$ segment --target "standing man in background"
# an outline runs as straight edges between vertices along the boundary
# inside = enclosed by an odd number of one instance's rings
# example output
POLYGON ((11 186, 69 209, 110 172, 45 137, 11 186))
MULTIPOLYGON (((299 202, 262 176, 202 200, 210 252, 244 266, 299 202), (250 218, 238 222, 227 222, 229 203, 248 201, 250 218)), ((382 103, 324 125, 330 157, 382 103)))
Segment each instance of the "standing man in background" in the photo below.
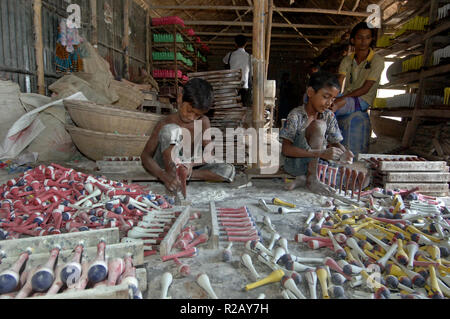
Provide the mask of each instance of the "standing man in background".
POLYGON ((332 109, 338 117, 358 111, 365 112, 373 102, 376 97, 378 87, 384 67, 384 60, 380 55, 376 54, 372 48, 376 37, 375 29, 369 27, 366 22, 362 22, 355 26, 350 35, 350 40, 351 44, 355 49, 354 53, 345 57, 342 61, 339 68, 339 79, 341 86, 345 88, 342 96, 338 97, 335 101, 332 109))
POLYGON ((339 124, 339 127, 344 138, 342 144, 347 147, 356 155, 360 153, 368 153, 372 128, 371 130, 370 118, 367 112, 368 108, 372 105, 376 97, 379 84, 384 67, 384 59, 380 55, 376 54, 372 48, 376 39, 376 30, 369 27, 366 22, 361 22, 352 29, 350 36, 350 44, 356 49, 354 53, 345 57, 342 61, 339 68, 339 80, 341 85, 344 89, 342 93, 334 102, 332 110, 335 114, 339 124))
POLYGON ((242 35, 238 35, 235 37, 236 51, 230 52, 223 58, 223 62, 227 65, 229 69, 233 70, 237 69, 241 69, 242 75, 241 81, 242 83, 242 87, 239 92, 244 106, 248 107, 252 107, 251 90, 251 76, 250 72, 251 68, 251 56, 245 51, 245 47, 247 43, 246 37, 242 35))

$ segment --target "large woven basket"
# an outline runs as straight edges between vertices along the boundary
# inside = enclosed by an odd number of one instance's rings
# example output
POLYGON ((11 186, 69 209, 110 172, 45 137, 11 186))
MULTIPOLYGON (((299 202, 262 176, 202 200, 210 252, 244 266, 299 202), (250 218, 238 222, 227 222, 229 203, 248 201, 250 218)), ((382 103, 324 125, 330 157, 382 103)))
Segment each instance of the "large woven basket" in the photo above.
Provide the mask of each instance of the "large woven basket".
POLYGON ((74 143, 79 150, 88 158, 96 161, 101 160, 106 156, 140 156, 148 140, 149 136, 132 135, 128 135, 109 133, 98 132, 80 128, 70 125, 65 125, 66 129, 71 136, 74 143))
POLYGON ((81 128, 99 132, 138 135, 146 135, 150 136, 154 128, 159 121, 165 117, 164 115, 119 109, 112 106, 102 105, 86 101, 70 100, 64 100, 64 104, 73 121, 81 128))

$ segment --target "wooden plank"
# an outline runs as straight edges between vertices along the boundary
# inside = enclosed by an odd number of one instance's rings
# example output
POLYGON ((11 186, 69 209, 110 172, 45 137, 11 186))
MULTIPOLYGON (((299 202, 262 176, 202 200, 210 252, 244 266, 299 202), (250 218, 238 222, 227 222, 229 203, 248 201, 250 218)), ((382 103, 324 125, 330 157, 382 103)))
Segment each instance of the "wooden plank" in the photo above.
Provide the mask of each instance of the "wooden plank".
POLYGON ((239 89, 241 88, 240 81, 239 84, 229 84, 231 85, 225 84, 219 86, 217 85, 212 85, 214 91, 230 89, 239 89))
MULTIPOLYGON (((204 32, 200 31, 195 33, 199 36, 204 35, 211 36, 215 36, 219 35, 222 37, 234 37, 237 35, 241 34, 247 37, 252 37, 252 33, 241 33, 227 32, 229 33, 221 32, 204 32)), ((272 33, 271 37, 274 38, 285 38, 294 39, 299 38, 301 37, 297 34, 276 34, 272 33)), ((334 36, 326 35, 308 35, 308 38, 313 39, 334 39, 334 36)))
POLYGON ((398 159, 408 157, 414 158, 418 158, 418 156, 416 155, 399 155, 381 154, 362 154, 362 153, 357 155, 357 161, 361 161, 365 159, 375 158, 390 159, 398 159))
POLYGON ((70 292, 65 292, 58 294, 50 296, 44 296, 28 298, 26 299, 130 299, 129 295, 128 284, 125 283, 120 285, 108 287, 100 287, 83 290, 70 292))
POLYGON ((33 237, 20 239, 0 241, 0 250, 5 251, 8 257, 18 256, 28 247, 33 248, 33 254, 48 253, 54 246, 56 244, 60 245, 62 250, 71 250, 83 239, 85 247, 96 246, 102 237, 107 245, 117 243, 119 242, 119 228, 109 228, 107 229, 93 230, 82 232, 76 232, 64 234, 39 237, 33 237))
POLYGON ((241 98, 240 96, 235 96, 237 97, 231 97, 220 100, 215 99, 213 105, 216 106, 222 105, 231 104, 238 102, 240 102, 241 98))
POLYGON ((441 183, 450 182, 450 173, 438 172, 403 172, 399 173, 393 172, 387 172, 383 179, 384 182, 408 182, 413 183, 411 182, 429 183, 427 182, 434 183, 441 183))
POLYGON ((143 268, 136 268, 136 277, 138 281, 138 287, 141 292, 142 292, 146 291, 148 287, 147 276, 147 272, 145 267, 141 267, 143 268))
POLYGON ((33 5, 33 12, 34 10, 33 22, 34 26, 35 44, 36 68, 38 93, 45 96, 46 90, 45 85, 44 62, 43 43, 42 20, 42 0, 34 0, 33 5))
POLYGON ((241 99, 241 98, 238 94, 237 96, 237 92, 225 93, 219 94, 216 92, 214 92, 214 100, 217 101, 223 100, 225 99, 232 98, 241 99))
POLYGON ((386 189, 396 189, 394 188, 403 189, 411 189, 416 187, 420 187, 419 188, 418 192, 437 192, 441 193, 449 191, 449 187, 448 183, 402 183, 396 182, 398 183, 386 183, 385 186, 386 189))
MULTIPOLYGON (((264 93, 265 71, 265 34, 264 25, 266 20, 263 3, 269 0, 265 0, 263 1, 254 1, 253 24, 253 37, 252 41, 253 47, 252 55, 253 73, 253 102, 252 106, 253 114, 252 122, 253 126, 257 131, 264 127, 265 122, 264 117, 264 93)), ((259 168, 263 165, 258 151, 257 156, 256 167, 259 168)), ((258 146, 259 137, 258 136, 256 142, 258 146)), ((275 27, 275 24, 271 25, 275 27)))
MULTIPOLYGON (((138 242, 136 243, 119 243, 106 245, 105 254, 106 258, 124 258, 130 252, 133 256, 133 262, 136 267, 144 264, 144 257, 143 242, 138 242)), ((29 267, 32 267, 43 264, 48 260, 50 253, 50 249, 47 252, 38 254, 32 253, 29 258, 26 265, 27 269, 32 269, 29 267)), ((97 246, 84 247, 82 260, 86 260, 91 261, 95 259, 97 252, 97 246)), ((73 257, 73 247, 69 250, 64 250, 60 252, 58 259, 58 264, 69 262, 73 257)), ((3 259, 0 265, 0 271, 8 269, 16 262, 18 256, 9 256, 3 259)))
POLYGON ((151 44, 152 40, 150 39, 151 35, 150 28, 151 23, 150 18, 150 14, 147 8, 146 13, 146 59, 146 70, 148 74, 152 74, 151 71, 151 62, 150 55, 152 54, 151 49, 151 44))
POLYGON ((188 221, 190 216, 190 211, 191 207, 189 206, 188 205, 178 217, 175 222, 170 229, 162 242, 161 241, 160 248, 160 255, 161 257, 165 256, 169 254, 175 241, 177 236, 188 221))
MULTIPOLYGON (((370 13, 364 12, 346 11, 329 9, 311 8, 284 7, 283 7, 277 7, 277 10, 284 12, 307 13, 323 14, 332 15, 339 15, 359 17, 368 17, 370 13)), ((177 10, 236 10, 252 10, 252 7, 248 6, 238 6, 234 5, 230 6, 221 5, 217 6, 211 5, 180 5, 176 6, 172 5, 156 5, 149 7, 152 9, 177 10)))
POLYGON ((123 14, 124 30, 123 40, 124 62, 123 78, 124 77, 129 80, 130 53, 130 47, 129 49, 130 41, 130 28, 129 24, 130 6, 130 0, 124 0, 123 14))
POLYGON ((209 248, 214 249, 220 248, 219 247, 219 227, 218 223, 217 214, 215 203, 214 201, 210 201, 211 226, 212 224, 211 232, 209 248))
MULTIPOLYGON (((232 81, 238 81, 241 79, 241 75, 236 73, 232 73, 234 74, 221 74, 206 76, 199 76, 197 77, 206 80, 211 83, 212 82, 223 80, 232 81)), ((196 77, 191 77, 194 78, 198 78, 196 77)))
MULTIPOLYGON (((26 299, 129 299, 128 290, 126 288, 126 294, 124 293, 126 285, 123 284, 110 287, 100 287, 83 290, 79 291, 67 292, 63 292, 56 295, 48 296, 32 297, 26 299)), ((141 292, 147 291, 147 273, 145 268, 136 268, 136 277, 138 281, 138 287, 141 292)))
POLYGON ((218 95, 225 94, 234 94, 236 97, 238 94, 238 93, 237 89, 221 89, 219 90, 214 90, 214 94, 220 94, 218 95))
POLYGON ((239 69, 236 69, 232 70, 222 70, 203 72, 194 72, 186 74, 191 78, 194 77, 200 77, 205 76, 214 75, 231 74, 229 75, 236 74, 241 74, 241 70, 239 69))
POLYGON ((97 12, 97 0, 90 0, 91 14, 91 43, 94 48, 97 48, 98 44, 98 31, 97 12))
POLYGON ((242 103, 235 103, 237 104, 232 104, 216 106, 213 106, 212 109, 216 110, 221 109, 225 109, 238 108, 242 108, 242 103))
MULTIPOLYGON (((134 172, 130 173, 102 173, 104 176, 111 180, 123 181, 127 181, 127 183, 131 183, 134 181, 158 181, 158 178, 157 178, 150 174, 146 172, 147 173, 141 173, 134 172)), ((189 180, 192 181, 199 181, 199 179, 193 177, 189 180)))
POLYGON ((269 0, 268 4, 269 8, 267 25, 266 32, 266 37, 265 42, 266 40, 265 55, 265 77, 263 78, 267 79, 268 77, 268 71, 270 56, 271 41, 272 35, 273 12, 274 6, 274 2, 273 0, 269 0))
POLYGON ((390 161, 384 161, 380 163, 378 170, 381 171, 409 171, 413 172, 420 171, 438 171, 436 172, 449 171, 445 161, 436 161, 418 162, 408 161, 402 162, 394 161, 396 162, 390 161))
POLYGON ((229 81, 217 81, 205 80, 207 81, 212 85, 214 89, 219 89, 220 87, 225 85, 230 86, 232 85, 236 87, 236 88, 240 88, 241 87, 241 83, 240 78, 238 79, 233 79, 229 81))
MULTIPOLYGON (((302 29, 318 29, 341 30, 347 30, 353 28, 349 25, 334 25, 312 24, 293 24, 291 25, 283 23, 273 23, 272 27, 283 28, 289 28, 294 27, 302 29)), ((221 26, 247 26, 251 27, 255 25, 255 22, 247 22, 225 21, 198 20, 185 20, 184 24, 188 26, 195 25, 207 26, 209 25, 214 26, 212 25, 221 26)), ((280 12, 276 8, 275 11, 280 12)))

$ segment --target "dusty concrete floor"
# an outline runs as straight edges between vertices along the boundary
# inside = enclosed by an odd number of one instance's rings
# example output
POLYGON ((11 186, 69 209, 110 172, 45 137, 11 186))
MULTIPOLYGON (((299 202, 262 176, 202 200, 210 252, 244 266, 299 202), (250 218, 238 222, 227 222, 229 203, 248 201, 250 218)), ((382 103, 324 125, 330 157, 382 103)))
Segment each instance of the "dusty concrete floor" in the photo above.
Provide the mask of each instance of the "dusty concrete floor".
MULTIPOLYGON (((232 249, 233 255, 231 263, 222 262, 222 252, 228 243, 220 240, 220 248, 216 250, 208 249, 208 243, 199 245, 199 256, 181 259, 191 267, 191 275, 187 277, 177 277, 176 264, 172 261, 162 262, 158 255, 146 257, 149 289, 146 297, 151 299, 159 297, 161 276, 166 271, 171 272, 174 278, 168 294, 175 298, 186 298, 190 299, 207 298, 206 294, 195 282, 197 275, 204 272, 208 275, 212 286, 219 298, 230 299, 239 299, 256 298, 261 292, 271 299, 282 298, 280 283, 271 284, 257 288, 248 292, 244 291, 245 285, 254 281, 249 270, 240 263, 240 257, 243 253, 247 253, 251 256, 256 270, 263 278, 273 272, 268 266, 257 260, 255 255, 244 248, 244 243, 234 243, 232 249)), ((217 207, 238 208, 246 205, 254 217, 263 239, 263 244, 268 245, 271 234, 262 228, 262 221, 264 216, 269 216, 275 228, 281 236, 288 240, 289 253, 298 256, 323 257, 328 255, 325 250, 313 251, 303 244, 296 243, 293 239, 295 235, 302 230, 302 226, 310 211, 305 209, 304 213, 281 215, 274 213, 268 213, 261 209, 257 204, 259 198, 264 198, 268 202, 274 197, 279 197, 300 206, 322 206, 325 202, 326 198, 311 193, 303 188, 289 192, 283 190, 284 182, 280 179, 252 180, 253 186, 245 189, 237 189, 236 184, 218 184, 199 182, 191 182, 188 187, 188 200, 192 200, 192 212, 202 212, 202 219, 190 221, 187 225, 194 225, 200 228, 210 224, 209 207, 209 201, 215 194, 226 197, 215 201, 217 207)), ((164 193, 163 186, 158 183, 146 183, 157 193, 164 193)), ((304 295, 308 295, 306 283, 298 285, 304 295)), ((277 206, 269 205, 275 213, 277 206)))
MULTIPOLYGON (((257 225, 261 232, 263 244, 267 246, 270 240, 271 234, 262 228, 262 221, 264 216, 269 216, 277 232, 288 241, 289 253, 298 256, 323 257, 329 256, 334 258, 332 250, 324 248, 317 250, 311 250, 307 245, 294 242, 294 235, 303 231, 305 220, 311 210, 306 208, 303 213, 280 215, 276 213, 276 206, 272 206, 274 213, 265 212, 257 204, 259 198, 263 198, 269 203, 273 197, 279 197, 300 206, 323 206, 327 198, 312 193, 305 189, 300 188, 289 192, 283 189, 284 181, 280 179, 252 179, 253 186, 241 190, 236 187, 246 183, 245 177, 240 175, 234 183, 221 183, 189 182, 187 201, 191 201, 192 212, 202 212, 202 218, 190 221, 187 225, 193 225, 198 229, 211 225, 209 210, 209 202, 214 199, 217 207, 238 208, 246 205, 254 217, 257 225)), ((234 243, 232 249, 233 256, 231 262, 227 263, 222 261, 222 252, 228 243, 220 241, 220 248, 215 250, 210 249, 207 242, 198 246, 199 252, 197 257, 179 259, 184 263, 189 264, 192 273, 186 277, 182 277, 177 274, 177 267, 173 261, 162 262, 159 254, 145 258, 148 278, 148 289, 144 294, 144 298, 151 299, 159 299, 161 287, 160 280, 164 272, 170 272, 173 276, 173 281, 167 294, 175 299, 208 299, 207 293, 196 283, 196 276, 203 272, 208 275, 212 286, 218 297, 224 299, 253 299, 263 292, 268 299, 276 299, 281 298, 281 283, 273 283, 245 292, 245 285, 254 281, 249 270, 241 264, 240 258, 243 253, 248 253, 252 258, 255 268, 262 278, 270 274, 272 270, 266 265, 257 260, 256 255, 244 249, 244 243, 234 243)), ((393 140, 383 138, 371 145, 370 153, 386 153, 397 146, 393 140)), ((165 187, 159 182, 144 183, 155 193, 165 194, 165 187)), ((79 161, 71 164, 87 170, 95 168, 95 162, 89 161, 79 161)), ((0 185, 20 174, 9 174, 4 170, 0 170, 0 185)), ((303 282, 298 285, 301 292, 308 298, 310 293, 302 273, 303 282)), ((349 284, 345 282, 344 286, 347 297, 351 297, 349 284)), ((318 297, 322 294, 318 283, 317 287, 318 297)), ((445 198, 446 205, 450 206, 450 198, 445 198)))

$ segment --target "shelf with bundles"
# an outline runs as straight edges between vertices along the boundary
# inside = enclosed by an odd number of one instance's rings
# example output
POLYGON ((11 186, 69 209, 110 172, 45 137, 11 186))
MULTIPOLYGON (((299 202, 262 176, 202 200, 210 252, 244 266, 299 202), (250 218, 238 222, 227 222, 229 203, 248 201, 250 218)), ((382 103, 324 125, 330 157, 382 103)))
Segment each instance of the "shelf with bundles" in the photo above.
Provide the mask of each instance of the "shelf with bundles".
MULTIPOLYGON (((159 67, 164 67, 170 69, 176 68, 175 67, 175 61, 171 60, 167 60, 169 61, 153 61, 153 64, 159 67)), ((187 66, 186 64, 181 61, 177 61, 177 66, 180 70, 187 71, 194 71, 194 68, 192 67, 187 66)))
POLYGON ((423 47, 425 41, 440 34, 449 30, 450 28, 450 20, 446 20, 439 23, 432 29, 425 33, 421 32, 413 32, 404 35, 397 39, 396 40, 397 42, 388 47, 384 48, 379 48, 375 51, 382 56, 394 55, 398 55, 414 49, 418 47, 423 47), (402 38, 404 41, 402 42, 402 38))
POLYGON ((186 45, 183 43, 175 43, 175 48, 173 43, 169 42, 157 42, 159 43, 155 43, 152 45, 153 49, 157 49, 154 51, 160 52, 169 51, 173 52, 175 50, 178 52, 183 52, 181 53, 186 54, 193 58, 193 53, 186 49, 186 45))
MULTIPOLYGON (((446 119, 450 118, 450 106, 446 105, 435 105, 431 106, 423 106, 417 110, 417 116, 424 118, 439 118, 446 119)), ((405 106, 406 107, 384 108, 371 108, 370 111, 373 115, 379 116, 390 117, 394 117, 411 118, 413 114, 414 108, 405 106)))
POLYGON ((192 37, 188 36, 185 32, 185 31, 180 25, 176 24, 168 24, 166 25, 162 25, 152 26, 149 28, 153 31, 154 30, 163 30, 168 33, 171 34, 177 33, 177 32, 181 34, 183 38, 185 43, 187 42, 192 44, 193 46, 198 48, 199 46, 192 37))
POLYGON ((421 76, 425 78, 429 78, 437 76, 446 74, 450 72, 450 63, 442 64, 428 67, 424 67, 420 70, 404 72, 398 74, 399 78, 384 85, 380 86, 380 89, 392 89, 392 88, 417 82, 419 81, 421 76))

